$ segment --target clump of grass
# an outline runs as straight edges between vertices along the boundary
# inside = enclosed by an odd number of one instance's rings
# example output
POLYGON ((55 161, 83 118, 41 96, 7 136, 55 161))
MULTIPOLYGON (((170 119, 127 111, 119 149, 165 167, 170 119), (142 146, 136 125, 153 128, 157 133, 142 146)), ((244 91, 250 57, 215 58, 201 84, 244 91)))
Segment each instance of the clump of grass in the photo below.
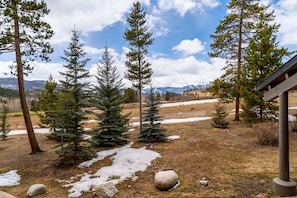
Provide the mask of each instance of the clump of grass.
POLYGON ((278 133, 278 124, 274 122, 262 122, 254 125, 253 126, 254 131, 257 133, 257 138, 256 143, 259 145, 265 145, 278 146, 279 142, 278 133))

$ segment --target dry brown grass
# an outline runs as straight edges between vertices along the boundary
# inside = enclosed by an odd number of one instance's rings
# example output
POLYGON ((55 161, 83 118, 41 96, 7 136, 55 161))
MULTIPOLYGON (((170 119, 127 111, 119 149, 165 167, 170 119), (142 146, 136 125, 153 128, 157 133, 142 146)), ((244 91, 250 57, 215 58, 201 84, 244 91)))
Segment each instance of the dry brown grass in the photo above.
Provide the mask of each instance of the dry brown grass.
MULTIPOLYGON (((259 197, 277 197, 272 191, 272 179, 278 175, 278 148, 269 146, 261 147, 256 144, 256 133, 245 122, 232 122, 233 114, 228 117, 230 128, 224 130, 212 129, 210 121, 205 121, 164 125, 168 135, 180 135, 180 139, 165 143, 154 143, 154 149, 161 154, 162 158, 157 158, 145 172, 140 172, 136 175, 140 178, 136 181, 128 180, 118 185, 119 193, 114 197, 119 198, 133 197, 137 198, 148 197, 259 197), (165 169, 172 169, 176 171, 181 182, 179 187, 170 192, 158 191, 153 184, 154 172, 165 169), (202 187, 199 182, 202 177, 206 177, 210 183, 207 187, 202 187)), ((21 198, 25 196, 27 190, 33 183, 44 183, 48 188, 48 193, 37 197, 59 198, 67 197, 67 188, 63 188, 54 179, 68 179, 76 174, 90 171, 94 172, 100 168, 112 163, 107 159, 97 163, 92 167, 84 170, 76 168, 58 168, 53 165, 57 157, 53 148, 57 144, 43 135, 37 134, 38 141, 44 152, 39 154, 29 155, 30 149, 26 135, 9 136, 8 141, 0 141, 0 157, 1 161, 0 174, 16 168, 22 177, 20 185, 12 187, 0 187, 0 189, 21 198)), ((197 105, 161 108, 160 113, 165 118, 170 118, 200 116, 210 116, 214 110, 214 104, 201 104, 197 105)), ((297 179, 297 151, 296 147, 297 139, 297 133, 290 133, 291 178, 297 179)), ((15 117, 10 119, 12 128, 20 128, 24 125, 21 117, 15 117)), ((132 112, 131 117, 136 117, 138 113, 137 104, 130 104, 125 106, 126 112, 132 112)), ((144 143, 137 142, 137 128, 131 135, 130 139, 136 143, 132 147, 143 147, 144 143)), ((32 119, 35 126, 39 120, 34 115, 32 119)), ((91 193, 87 193, 82 197, 91 197, 91 193)), ((233 110, 233 105, 227 105, 229 110, 233 110)))

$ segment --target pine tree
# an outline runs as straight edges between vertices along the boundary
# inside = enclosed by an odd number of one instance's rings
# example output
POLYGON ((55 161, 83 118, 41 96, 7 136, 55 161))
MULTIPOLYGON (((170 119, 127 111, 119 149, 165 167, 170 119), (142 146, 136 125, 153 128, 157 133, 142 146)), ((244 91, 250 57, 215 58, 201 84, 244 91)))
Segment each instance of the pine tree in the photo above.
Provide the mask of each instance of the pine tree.
POLYGON ((97 76, 96 76, 98 84, 96 87, 95 92, 94 102, 93 106, 97 107, 97 109, 101 110, 100 113, 96 113, 96 116, 99 122, 99 127, 95 128, 93 132, 94 134, 93 138, 91 139, 91 143, 96 146, 112 146, 119 145, 127 143, 128 134, 127 136, 126 132, 128 131, 127 127, 129 119, 129 114, 122 115, 123 105, 124 101, 121 92, 123 86, 115 67, 114 62, 106 46, 104 53, 97 68, 97 76))
POLYGON ((128 59, 125 63, 128 70, 126 74, 126 78, 132 82, 133 86, 137 89, 139 97, 139 106, 140 128, 140 132, 142 125, 142 91, 145 85, 149 84, 151 80, 152 71, 151 66, 146 57, 148 53, 148 48, 153 42, 152 33, 148 32, 146 25, 146 13, 141 6, 140 2, 133 3, 133 8, 127 20, 131 28, 126 30, 124 34, 124 38, 128 41, 130 46, 129 51, 126 55, 128 59))
POLYGON ((146 108, 144 111, 144 121, 142 126, 142 130, 140 134, 139 139, 144 142, 164 142, 166 139, 164 133, 166 130, 160 126, 161 117, 159 116, 159 112, 158 108, 160 103, 160 98, 158 98, 156 93, 154 93, 154 90, 151 86, 149 95, 146 98, 146 108))
POLYGON ((45 1, 27 0, 0 0, 0 28, 1 26, 0 35, 0 54, 4 53, 15 52, 16 63, 12 65, 12 73, 18 77, 18 84, 20 101, 27 132, 32 154, 42 151, 39 146, 32 125, 30 114, 25 95, 24 80, 24 74, 28 74, 34 69, 33 66, 32 61, 39 59, 47 61, 49 60, 48 54, 53 51, 48 40, 52 37, 53 33, 49 24, 40 19, 49 13, 45 1))
POLYGON ((7 106, 3 105, 2 110, 2 112, 0 114, 0 132, 3 142, 7 137, 7 135, 10 131, 10 125, 8 121, 8 116, 9 110, 7 106))
MULTIPOLYGON (((244 119, 249 122, 255 122, 262 121, 267 119, 276 118, 277 114, 276 112, 277 108, 272 102, 265 102, 263 98, 263 92, 257 91, 255 89, 256 85, 265 79, 281 67, 283 58, 292 54, 286 49, 282 47, 279 47, 276 36, 277 30, 278 32, 279 25, 271 22, 272 21, 266 21, 263 15, 261 15, 259 23, 257 25, 255 34, 251 40, 247 49, 245 58, 246 62, 242 68, 242 83, 241 94, 243 99, 242 106, 243 111, 242 115, 244 119)), ((271 17, 275 19, 275 16, 271 17)))
POLYGON ((61 110, 57 111, 59 115, 58 122, 60 124, 61 134, 61 141, 64 137, 67 138, 67 142, 62 142, 56 147, 60 147, 60 149, 56 151, 60 158, 60 165, 73 164, 80 160, 85 160, 94 157, 94 152, 89 147, 82 144, 85 140, 83 139, 84 127, 84 123, 87 119, 86 114, 90 113, 82 108, 89 106, 88 105, 88 101, 89 93, 87 93, 88 83, 81 82, 90 77, 88 70, 86 69, 86 65, 89 60, 84 58, 85 54, 82 44, 79 43, 78 31, 74 30, 72 32, 72 37, 68 49, 64 51, 65 56, 61 58, 67 63, 64 66, 67 71, 59 73, 66 78, 60 81, 62 87, 61 90, 60 102, 61 106, 61 110))
POLYGON ((226 110, 226 108, 222 102, 218 102, 217 104, 216 102, 215 109, 215 113, 213 113, 212 122, 212 126, 216 128, 227 128, 229 124, 230 123, 226 121, 226 116, 227 118, 228 114, 226 110))
POLYGON ((231 85, 227 87, 233 88, 233 90, 222 90, 222 92, 232 92, 231 99, 235 98, 235 116, 234 121, 239 121, 240 93, 241 79, 240 81, 242 63, 244 63, 244 59, 246 48, 250 40, 254 33, 255 29, 255 25, 259 20, 261 14, 265 16, 266 20, 270 20, 270 13, 266 14, 268 7, 259 4, 260 0, 232 0, 227 4, 228 14, 220 23, 216 28, 215 33, 211 35, 213 42, 211 45, 212 52, 208 54, 212 57, 219 57, 227 60, 225 68, 224 66, 225 73, 221 76, 220 81, 231 84, 231 85))
POLYGON ((55 131, 55 118, 59 115, 54 111, 57 110, 59 105, 58 104, 58 97, 57 82, 53 79, 52 75, 50 75, 44 86, 44 90, 42 90, 40 95, 39 98, 39 104, 40 110, 43 112, 38 114, 40 122, 41 127, 48 126, 49 124, 51 131, 55 131))
POLYGON ((137 93, 134 89, 130 88, 126 88, 125 90, 124 88, 124 97, 125 103, 132 103, 137 101, 137 93))

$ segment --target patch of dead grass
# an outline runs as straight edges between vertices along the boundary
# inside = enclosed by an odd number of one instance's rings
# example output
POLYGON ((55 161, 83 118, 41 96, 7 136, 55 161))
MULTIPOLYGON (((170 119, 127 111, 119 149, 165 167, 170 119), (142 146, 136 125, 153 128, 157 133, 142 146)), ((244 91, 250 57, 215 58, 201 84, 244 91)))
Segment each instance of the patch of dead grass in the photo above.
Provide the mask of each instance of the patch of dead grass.
MULTIPOLYGON (((278 148, 269 146, 262 147, 255 144, 256 135, 252 128, 242 121, 232 122, 233 114, 227 117, 230 122, 230 129, 212 129, 210 120, 204 121, 163 125, 167 130, 167 135, 178 135, 182 138, 170 142, 162 143, 154 143, 154 150, 162 156, 153 161, 146 171, 137 173, 138 178, 136 181, 128 180, 118 185, 119 192, 115 196, 116 198, 141 197, 156 197, 164 198, 169 197, 243 197, 278 197, 272 193, 272 179, 278 175, 278 148), (165 169, 173 169, 178 173, 181 186, 169 192, 160 191, 153 185, 153 177, 156 172, 165 169), (208 187, 202 187, 199 183, 202 177, 206 177, 209 183, 208 187)), ((39 143, 44 152, 29 156, 30 150, 28 140, 26 135, 9 136, 8 141, 0 141, 0 157, 1 161, 0 174, 16 168, 22 177, 20 185, 13 187, 0 187, 0 189, 19 197, 24 197, 28 188, 35 183, 44 183, 48 189, 48 193, 38 197, 58 198, 67 197, 67 188, 63 188, 55 179, 68 179, 77 174, 91 171, 93 174, 100 168, 111 164, 110 159, 105 159, 86 169, 79 169, 75 167, 58 168, 53 165, 57 158, 53 148, 57 143, 48 139, 46 135, 36 134, 39 143)), ((191 115, 191 113, 203 111, 206 116, 211 116, 214 109, 214 104, 200 104, 192 106, 160 108, 160 114, 169 118, 177 118, 177 113, 181 112, 185 115, 191 115)), ((291 148, 290 152, 292 179, 297 178, 297 150, 295 146, 297 142, 297 133, 290 133, 291 148)), ((137 141, 138 133, 138 127, 136 130, 130 133, 130 139, 135 142, 133 147, 141 147, 147 145, 137 141)), ((132 111, 132 116, 136 117, 138 113, 137 105, 130 105, 131 109, 126 108, 126 112, 132 111)), ((22 125, 21 120, 11 118, 12 126, 22 125)), ((232 104, 227 106, 230 112, 234 108, 232 104)), ((91 197, 91 193, 87 193, 82 197, 91 197)), ((33 117, 33 122, 37 123, 38 119, 33 117)))

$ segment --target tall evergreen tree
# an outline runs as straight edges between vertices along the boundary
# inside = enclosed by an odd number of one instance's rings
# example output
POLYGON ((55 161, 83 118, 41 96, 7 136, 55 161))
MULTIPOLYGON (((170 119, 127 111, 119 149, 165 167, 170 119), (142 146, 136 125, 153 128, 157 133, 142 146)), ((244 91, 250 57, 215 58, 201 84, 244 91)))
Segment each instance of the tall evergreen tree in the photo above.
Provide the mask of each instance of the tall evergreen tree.
POLYGON ((160 117, 158 108, 160 104, 160 99, 154 91, 154 90, 151 86, 149 95, 146 98, 146 108, 144 111, 144 122, 142 128, 142 130, 139 137, 141 141, 146 142, 164 142, 166 139, 164 133, 166 130, 160 126, 161 117, 160 117))
POLYGON ((89 59, 85 58, 85 52, 83 51, 82 44, 80 44, 79 39, 78 32, 75 30, 72 31, 72 37, 68 49, 64 51, 65 56, 61 58, 67 63, 64 66, 67 71, 59 73, 66 78, 60 81, 62 86, 61 91, 60 101, 62 106, 62 110, 56 111, 59 113, 60 119, 58 123, 60 123, 60 129, 62 129, 62 137, 68 138, 66 143, 63 142, 57 146, 61 148, 57 152, 60 158, 60 164, 72 164, 80 160, 90 159, 90 158, 94 157, 93 151, 88 147, 82 144, 85 140, 83 139, 84 127, 84 121, 87 120, 86 114, 89 113, 82 108, 89 106, 88 105, 88 101, 89 93, 87 92, 88 88, 88 83, 82 81, 90 77, 89 72, 86 68, 86 65, 89 59))
POLYGON ((148 53, 148 47, 153 43, 152 34, 147 30, 146 23, 146 13, 141 6, 140 2, 133 3, 133 8, 130 14, 127 19, 127 21, 130 25, 130 29, 126 29, 124 34, 124 38, 129 42, 129 52, 125 55, 128 59, 125 64, 128 70, 126 74, 126 78, 132 81, 133 86, 137 89, 139 97, 139 108, 140 128, 140 132, 142 125, 142 92, 145 85, 149 84, 151 80, 151 76, 153 72, 151 68, 151 64, 147 60, 146 56, 148 53))
POLYGON ((38 100, 39 100, 39 104, 40 110, 43 112, 38 114, 41 126, 45 126, 49 125, 51 129, 51 130, 55 131, 55 119, 58 115, 55 111, 59 105, 58 104, 58 97, 57 82, 53 79, 52 75, 50 75, 44 86, 44 90, 42 90, 38 100))
POLYGON ((12 67, 12 73, 17 75, 20 101, 29 141, 31 148, 31 153, 42 152, 35 136, 27 103, 25 94, 24 81, 24 74, 30 73, 33 69, 32 61, 38 59, 49 61, 48 54, 53 51, 48 40, 52 37, 53 33, 49 24, 43 21, 42 18, 49 13, 49 11, 44 0, 39 1, 35 0, 0 0, 0 54, 8 52, 15 52, 16 63, 12 67))
POLYGON ((275 40, 277 39, 276 34, 280 25, 270 22, 272 21, 266 21, 263 15, 261 15, 260 20, 256 27, 256 32, 250 41, 245 57, 245 64, 243 65, 241 74, 242 76, 242 81, 241 94, 243 99, 242 106, 241 104, 243 110, 242 115, 245 120, 251 122, 256 122, 271 118, 276 117, 276 111, 277 107, 270 102, 265 102, 263 98, 263 92, 257 91, 255 89, 256 85, 258 84, 277 70, 282 64, 283 58, 292 54, 286 49, 282 47, 279 47, 279 43, 275 40))
MULTIPOLYGON (((226 59, 226 66, 224 67, 225 73, 221 77, 220 81, 223 81, 232 85, 227 87, 231 87, 235 90, 227 90, 232 93, 232 98, 235 97, 235 116, 234 120, 238 122, 239 118, 240 96, 241 70, 242 64, 245 62, 244 59, 246 48, 249 42, 255 31, 255 25, 259 20, 261 13, 265 18, 265 20, 270 21, 271 19, 271 13, 266 13, 268 6, 260 5, 259 0, 232 0, 227 4, 228 14, 220 23, 216 28, 215 33, 211 35, 213 42, 211 45, 212 52, 208 54, 212 57, 218 57, 226 59)), ((225 92, 225 89, 220 91, 225 92)))
POLYGON ((123 88, 122 82, 119 78, 119 74, 118 74, 114 65, 114 62, 107 47, 105 47, 104 53, 97 68, 97 76, 96 76, 98 84, 95 90, 94 106, 98 108, 101 112, 95 114, 99 122, 99 127, 94 129, 94 135, 91 141, 93 145, 98 146, 111 146, 128 143, 127 142, 128 135, 125 133, 128 131, 127 127, 129 119, 129 115, 122 115, 123 106, 124 100, 120 90, 123 88))

